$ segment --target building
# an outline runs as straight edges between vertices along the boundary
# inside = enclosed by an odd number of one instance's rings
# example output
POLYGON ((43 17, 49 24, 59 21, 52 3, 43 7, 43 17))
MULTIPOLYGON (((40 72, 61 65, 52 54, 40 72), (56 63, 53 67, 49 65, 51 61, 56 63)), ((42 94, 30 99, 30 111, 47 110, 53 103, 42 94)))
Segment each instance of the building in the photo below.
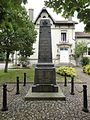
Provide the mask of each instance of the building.
POLYGON ((90 34, 83 32, 75 32, 75 36, 77 44, 79 42, 83 42, 87 44, 87 51, 84 56, 89 58, 90 60, 90 34))
POLYGON ((78 24, 77 22, 73 21, 71 17, 67 20, 64 20, 60 21, 62 20, 57 21, 54 19, 53 18, 45 7, 43 8, 42 9, 37 17, 34 22, 35 26, 36 29, 38 34, 37 33, 37 38, 36 42, 33 47, 35 48, 35 49, 34 53, 35 52, 30 58, 31 63, 33 64, 37 63, 38 57, 38 49, 39 35, 39 31, 40 19, 49 18, 51 23, 51 28, 52 44, 52 51, 53 59, 53 63, 57 65, 60 64, 71 64, 75 65, 76 64, 75 60, 73 56, 74 55, 75 43, 78 42, 85 41, 88 47, 88 49, 86 55, 88 57, 90 57, 90 34, 87 34, 83 32, 75 32, 75 25, 78 24))
POLYGON ((30 63, 32 64, 36 64, 38 60, 38 48, 39 44, 38 46, 39 40, 39 31, 40 19, 42 19, 46 18, 50 19, 51 25, 51 29, 52 45, 52 52, 53 62, 55 65, 64 64, 71 64, 76 65, 76 62, 74 58, 74 54, 75 44, 76 42, 80 42, 82 41, 86 42, 86 43, 88 47, 87 54, 86 52, 85 56, 90 58, 90 34, 89 34, 82 32, 75 32, 75 25, 78 24, 77 22, 73 21, 71 17, 69 17, 69 19, 60 20, 58 21, 54 19, 56 18, 53 18, 45 7, 40 11, 40 12, 34 22, 33 20, 33 9, 29 9, 29 14, 30 18, 34 23, 35 25, 35 30, 36 28, 38 35, 37 33, 37 38, 35 43, 34 43, 33 47, 35 50, 34 49, 34 54, 30 56, 30 63))
POLYGON ((36 30, 37 30, 37 34, 38 33, 36 42, 33 47, 35 48, 35 49, 34 53, 35 52, 30 58, 32 64, 35 64, 37 62, 38 58, 38 47, 39 35, 39 31, 40 19, 49 18, 51 23, 51 29, 52 45, 52 51, 53 59, 53 63, 57 64, 64 63, 71 63, 75 64, 75 61, 72 56, 74 54, 75 42, 75 24, 76 24, 78 23, 74 21, 73 22, 71 18, 67 19, 69 20, 57 21, 54 19, 53 18, 49 13, 46 8, 42 8, 41 12, 39 14, 34 22, 36 30))

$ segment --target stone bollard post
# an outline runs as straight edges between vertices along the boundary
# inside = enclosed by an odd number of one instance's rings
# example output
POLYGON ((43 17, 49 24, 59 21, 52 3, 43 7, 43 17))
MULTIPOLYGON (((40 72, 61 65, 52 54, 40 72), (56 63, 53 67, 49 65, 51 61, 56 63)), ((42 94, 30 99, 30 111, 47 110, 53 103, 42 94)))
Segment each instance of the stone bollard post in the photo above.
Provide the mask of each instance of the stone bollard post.
POLYGON ((16 86, 16 94, 20 94, 19 91, 19 77, 17 77, 16 86))
POLYGON ((23 86, 27 85, 26 84, 26 73, 24 73, 24 82, 23 86))
POLYGON ((74 95, 74 77, 71 77, 71 95, 74 95))
POLYGON ((87 94, 87 85, 83 85, 83 107, 82 111, 87 112, 89 112, 88 107, 87 94))
POLYGON ((67 76, 65 72, 65 79, 64 86, 67 86, 67 80, 66 76, 67 76))
POLYGON ((7 103, 7 85, 5 84, 3 84, 3 104, 2 111, 7 111, 8 110, 7 103))

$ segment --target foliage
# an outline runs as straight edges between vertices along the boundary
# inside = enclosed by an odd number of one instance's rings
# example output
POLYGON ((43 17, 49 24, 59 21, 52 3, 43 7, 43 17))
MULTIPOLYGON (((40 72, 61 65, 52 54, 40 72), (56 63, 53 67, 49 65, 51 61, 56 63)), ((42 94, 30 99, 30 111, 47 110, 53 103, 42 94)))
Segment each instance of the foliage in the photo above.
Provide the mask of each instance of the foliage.
POLYGON ((90 58, 84 57, 81 59, 81 63, 83 67, 84 66, 88 64, 89 64, 90 60, 88 59, 90 58))
POLYGON ((23 46, 27 47, 27 46, 31 47, 30 50, 31 53, 32 49, 32 45, 34 41, 35 43, 36 34, 36 30, 35 32, 34 28, 35 30, 34 25, 30 20, 29 22, 29 16, 28 18, 27 13, 25 9, 26 8, 22 8, 22 7, 16 11, 15 12, 16 12, 15 14, 14 11, 13 12, 13 16, 10 15, 8 19, 9 25, 6 20, 5 22, 4 20, 4 24, 6 25, 2 26, 0 34, 0 49, 6 52, 7 51, 11 52, 16 50, 23 49, 23 46), (10 21, 9 21, 10 17, 11 19, 15 19, 10 21), (17 13, 17 16, 16 14, 16 13, 17 13))
POLYGON ((64 76, 65 76, 65 74, 70 77, 75 77, 76 76, 76 72, 74 68, 65 66, 63 66, 58 68, 57 67, 56 73, 61 75, 64 76))
POLYGON ((4 61, 5 59, 5 53, 4 52, 0 52, 0 61, 4 61))
POLYGON ((19 58, 19 62, 22 66, 23 67, 31 66, 30 65, 29 59, 25 56, 20 56, 19 58))
POLYGON ((1 0, 0 3, 0 15, 2 12, 2 15, 0 21, 0 50, 5 52, 6 54, 6 61, 5 72, 7 72, 8 62, 9 57, 10 53, 12 53, 14 51, 20 51, 20 54, 26 54, 26 56, 30 56, 33 52, 32 53, 33 47, 32 49, 33 44, 35 41, 36 37, 36 33, 35 29, 34 24, 30 21, 26 11, 24 7, 21 6, 22 1, 23 2, 25 3, 28 1, 26 0, 8 0, 8 2, 5 0, 1 0))
MULTIPOLYGON (((26 18, 25 16, 25 22, 24 20, 25 26, 24 24, 23 28, 18 32, 21 33, 20 39, 21 37, 22 39, 22 43, 20 47, 20 51, 19 49, 20 55, 21 55, 26 57, 32 55, 34 53, 33 50, 33 43, 34 43, 36 39, 36 34, 38 33, 36 33, 34 24, 31 22, 30 21, 28 17, 26 18)), ((24 19, 24 16, 23 17, 24 19)))
POLYGON ((83 67, 83 72, 89 75, 90 75, 90 64, 87 65, 83 67))
POLYGON ((66 18, 68 18, 70 16, 74 16, 74 13, 77 12, 77 16, 80 20, 81 21, 85 22, 83 23, 86 24, 85 29, 87 32, 90 32, 90 0, 45 0, 45 4, 46 6, 54 9, 54 10, 57 14, 60 13, 66 18))
POLYGON ((12 21, 11 20, 13 19, 13 12, 15 16, 16 13, 17 15, 17 10, 20 9, 22 3, 26 4, 27 2, 27 0, 7 0, 9 1, 5 0, 0 0, 0 27, 3 25, 1 24, 6 25, 2 23, 8 22, 7 23, 9 26, 9 27, 12 26, 11 23, 8 23, 12 21), (9 18, 9 21, 8 20, 9 18))
POLYGON ((86 43, 82 42, 78 42, 80 43, 76 43, 75 50, 75 58, 79 58, 80 56, 83 57, 83 54, 87 51, 87 47, 86 43))

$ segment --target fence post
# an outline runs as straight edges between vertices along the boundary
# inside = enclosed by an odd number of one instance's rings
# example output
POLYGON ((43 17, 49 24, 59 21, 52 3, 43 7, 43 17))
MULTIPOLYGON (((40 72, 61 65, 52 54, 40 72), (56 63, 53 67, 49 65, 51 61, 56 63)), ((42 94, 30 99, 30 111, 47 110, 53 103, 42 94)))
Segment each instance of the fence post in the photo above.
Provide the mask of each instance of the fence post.
POLYGON ((5 84, 3 84, 3 104, 2 111, 7 111, 8 110, 7 103, 7 85, 5 84))
POLYGON ((24 73, 24 82, 23 86, 27 85, 26 84, 26 73, 24 73))
POLYGON ((88 107, 87 94, 87 85, 83 85, 83 109, 81 109, 85 112, 89 112, 88 107))
POLYGON ((16 84, 16 94, 20 94, 19 91, 19 77, 15 78, 17 79, 16 84))
POLYGON ((74 77, 71 77, 71 95, 74 95, 74 77))
POLYGON ((67 82, 66 73, 65 74, 65 79, 64 86, 67 86, 67 82))

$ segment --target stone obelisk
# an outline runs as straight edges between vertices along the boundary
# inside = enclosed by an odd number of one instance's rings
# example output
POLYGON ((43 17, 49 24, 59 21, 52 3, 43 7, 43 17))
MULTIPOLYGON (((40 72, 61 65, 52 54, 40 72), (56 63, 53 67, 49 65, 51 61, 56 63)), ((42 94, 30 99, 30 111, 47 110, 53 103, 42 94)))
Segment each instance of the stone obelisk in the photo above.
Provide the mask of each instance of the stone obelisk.
POLYGON ((40 23, 39 36, 39 44, 38 59, 38 64, 36 64, 35 71, 34 81, 34 85, 32 87, 32 92, 58 92, 58 88, 56 84, 56 74, 54 64, 52 62, 52 50, 51 35, 51 27, 50 20, 48 19, 41 19, 40 23))

